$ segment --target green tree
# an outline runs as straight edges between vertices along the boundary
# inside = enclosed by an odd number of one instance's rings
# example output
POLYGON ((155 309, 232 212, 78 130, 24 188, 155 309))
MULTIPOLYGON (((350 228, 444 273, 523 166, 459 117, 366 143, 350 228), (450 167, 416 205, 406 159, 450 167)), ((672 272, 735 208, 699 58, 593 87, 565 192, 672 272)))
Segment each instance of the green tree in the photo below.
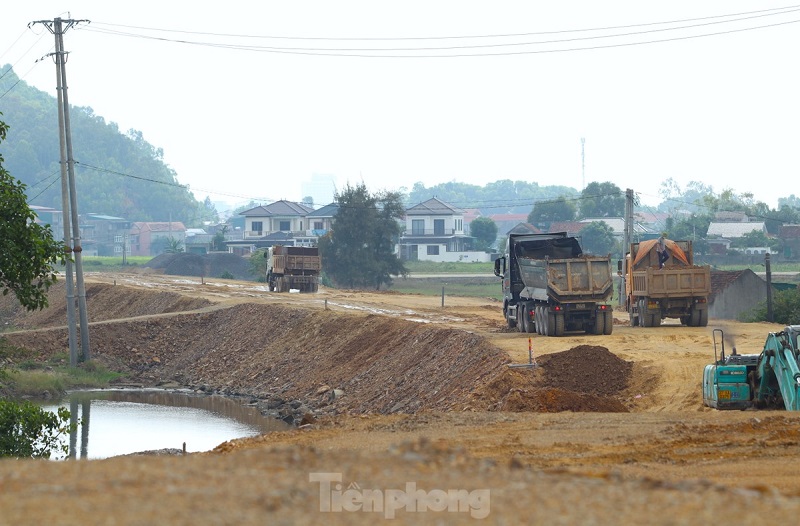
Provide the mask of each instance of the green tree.
POLYGON ((475 248, 478 250, 488 250, 494 245, 497 240, 498 228, 496 223, 491 218, 485 217, 478 217, 469 224, 470 234, 476 238, 475 248))
POLYGON ((71 431, 70 418, 70 413, 66 408, 60 407, 55 414, 45 410, 28 401, 18 403, 10 401, 0 400, 0 457, 35 458, 50 458, 53 451, 68 454, 68 445, 61 441, 61 437, 67 435, 71 431))
POLYGON ((258 249, 251 254, 249 258, 249 273, 255 277, 258 282, 266 282, 266 277, 268 260, 267 256, 268 252, 266 248, 262 249, 258 249))
POLYGON ((592 182, 585 187, 581 194, 581 198, 580 213, 583 218, 608 217, 623 217, 625 208, 625 193, 616 185, 610 182, 599 183, 597 182, 592 182))
POLYGON ((613 231, 605 221, 594 221, 589 223, 578 232, 581 239, 581 246, 584 252, 597 255, 614 254, 619 251, 617 242, 613 231))
POLYGON ((219 229, 214 235, 212 239, 212 246, 213 250, 218 251, 225 251, 225 237, 229 229, 229 225, 226 224, 220 227, 219 229))
POLYGON ((574 221, 577 209, 574 200, 568 200, 563 196, 556 199, 537 202, 529 214, 527 220, 527 222, 538 227, 551 224, 551 223, 561 221, 574 221))
MULTIPOLYGON (((774 323, 785 325, 795 324, 800 317, 800 291, 797 289, 789 289, 775 292, 773 296, 772 306, 774 323)), ((762 302, 751 311, 742 316, 743 321, 748 321, 759 322, 768 320, 768 310, 766 302, 762 302)))
MULTIPOLYGON (((3 290, 3 296, 12 291, 22 306, 29 310, 42 309, 48 305, 47 290, 58 279, 53 265, 66 263, 64 245, 54 240, 49 225, 36 224, 36 215, 28 206, 25 191, 26 186, 14 178, 3 166, 4 158, 0 154, 0 245, 0 285, 3 290)), ((0 143, 5 139, 8 126, 0 120, 0 143)))
POLYGON ((166 243, 165 247, 164 252, 169 253, 174 253, 172 254, 184 252, 184 247, 182 242, 178 239, 171 236, 166 239, 166 243))
POLYGON ((401 196, 397 191, 371 195, 362 182, 353 188, 348 184, 336 198, 339 208, 334 219, 333 228, 318 243, 325 273, 335 285, 353 288, 379 287, 391 284, 391 276, 406 275, 407 271, 393 249, 401 233, 400 221, 405 213, 401 196))

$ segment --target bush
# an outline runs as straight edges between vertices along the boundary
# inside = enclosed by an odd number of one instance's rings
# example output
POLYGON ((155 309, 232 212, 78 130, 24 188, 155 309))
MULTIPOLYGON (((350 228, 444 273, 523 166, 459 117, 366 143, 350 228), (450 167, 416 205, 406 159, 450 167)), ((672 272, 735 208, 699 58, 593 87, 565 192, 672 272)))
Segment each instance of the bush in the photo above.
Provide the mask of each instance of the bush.
POLYGON ((57 413, 51 413, 29 402, 16 403, 12 401, 0 400, 0 457, 35 458, 50 458, 52 451, 60 452, 65 456, 69 453, 68 445, 60 440, 61 436, 69 433, 72 429, 70 422, 70 412, 65 408, 59 408, 57 413))

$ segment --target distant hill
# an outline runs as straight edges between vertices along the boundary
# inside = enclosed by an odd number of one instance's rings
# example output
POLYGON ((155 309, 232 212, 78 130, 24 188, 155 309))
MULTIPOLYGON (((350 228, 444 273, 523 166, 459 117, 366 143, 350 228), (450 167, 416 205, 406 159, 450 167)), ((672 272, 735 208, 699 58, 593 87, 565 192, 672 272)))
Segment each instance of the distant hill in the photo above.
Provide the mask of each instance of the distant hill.
MULTIPOLYGON (((198 225, 215 214, 210 202, 199 202, 187 188, 179 185, 174 171, 163 162, 163 152, 145 141, 140 131, 132 130, 122 134, 115 123, 107 123, 90 108, 70 106, 70 116, 79 212, 112 215, 135 221, 180 221, 189 226, 198 225)), ((9 64, 0 68, 0 119, 10 126, 6 141, 0 143, 0 153, 4 158, 3 164, 12 176, 26 184, 29 204, 61 209, 60 158, 57 101, 54 97, 25 83, 15 74, 9 64)))

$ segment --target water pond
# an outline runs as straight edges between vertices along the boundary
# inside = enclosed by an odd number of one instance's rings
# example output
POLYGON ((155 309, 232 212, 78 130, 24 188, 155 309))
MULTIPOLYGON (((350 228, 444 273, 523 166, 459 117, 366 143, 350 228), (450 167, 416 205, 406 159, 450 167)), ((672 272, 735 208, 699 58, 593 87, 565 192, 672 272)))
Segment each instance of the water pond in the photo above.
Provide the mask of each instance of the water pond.
POLYGON ((177 391, 127 389, 123 390, 74 391, 62 400, 42 404, 45 409, 55 412, 58 407, 66 407, 79 422, 76 431, 64 440, 69 442, 69 458, 99 459, 145 451, 168 449, 184 449, 188 452, 207 451, 228 440, 257 435, 272 431, 289 429, 288 425, 276 419, 262 416, 257 408, 243 404, 239 401, 219 396, 200 396, 177 391))

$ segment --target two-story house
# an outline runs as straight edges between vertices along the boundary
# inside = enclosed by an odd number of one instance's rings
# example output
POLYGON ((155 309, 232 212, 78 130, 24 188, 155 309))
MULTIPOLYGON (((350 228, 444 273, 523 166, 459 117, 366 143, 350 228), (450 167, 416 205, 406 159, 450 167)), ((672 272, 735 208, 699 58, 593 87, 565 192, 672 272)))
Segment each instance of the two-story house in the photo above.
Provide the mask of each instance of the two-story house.
POLYGON ((84 255, 105 256, 122 256, 128 245, 127 239, 131 225, 131 221, 123 218, 95 213, 87 213, 80 216, 79 221, 80 225, 81 243, 84 255))
POLYGON ((490 261, 489 253, 470 251, 474 238, 464 232, 464 210, 452 206, 434 197, 407 209, 405 213, 405 231, 399 241, 399 255, 401 259, 413 261, 419 260, 436 261, 490 261))
POLYGON ((226 242, 229 252, 245 256, 259 249, 269 247, 277 244, 295 246, 315 246, 318 236, 313 234, 313 227, 310 223, 308 216, 314 212, 313 208, 307 205, 284 200, 280 200, 267 205, 263 205, 244 211, 240 215, 244 216, 244 227, 241 239, 226 242))

